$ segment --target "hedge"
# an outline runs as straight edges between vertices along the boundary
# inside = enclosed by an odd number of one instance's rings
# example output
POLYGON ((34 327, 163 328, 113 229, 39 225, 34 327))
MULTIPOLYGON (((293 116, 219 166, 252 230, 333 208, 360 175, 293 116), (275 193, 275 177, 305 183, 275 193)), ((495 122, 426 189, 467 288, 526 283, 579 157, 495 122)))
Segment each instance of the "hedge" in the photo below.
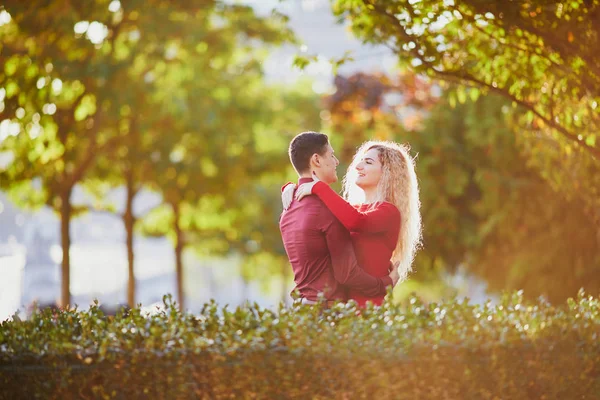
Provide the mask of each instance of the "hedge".
POLYGON ((336 305, 330 309, 296 304, 273 311, 254 304, 230 310, 213 302, 206 304, 199 314, 182 313, 167 295, 164 310, 152 315, 144 315, 138 308, 106 316, 96 304, 86 310, 36 310, 26 321, 15 317, 0 324, 0 399, 148 399, 228 399, 232 398, 369 399, 600 399, 600 301, 583 293, 563 305, 553 306, 542 299, 530 304, 524 302, 521 292, 504 295, 497 304, 476 305, 454 299, 438 303, 423 304, 416 296, 400 306, 388 302, 381 306, 358 310, 353 302, 336 305))

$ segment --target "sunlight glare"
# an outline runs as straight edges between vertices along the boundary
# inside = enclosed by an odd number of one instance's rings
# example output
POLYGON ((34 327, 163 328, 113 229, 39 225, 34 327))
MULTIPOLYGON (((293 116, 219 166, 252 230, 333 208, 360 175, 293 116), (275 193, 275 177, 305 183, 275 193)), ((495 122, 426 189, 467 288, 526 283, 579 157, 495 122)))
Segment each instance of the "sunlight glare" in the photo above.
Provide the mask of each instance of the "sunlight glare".
POLYGON ((40 125, 38 124, 32 124, 32 125, 29 130, 29 136, 32 140, 37 138, 42 133, 42 129, 40 125))
POLYGON ((57 108, 55 104, 51 103, 46 103, 48 104, 44 104, 44 105, 42 108, 43 113, 47 115, 53 115, 56 111, 57 108))
POLYGON ((61 93, 63 84, 62 83, 62 82, 59 78, 55 78, 52 82, 52 89, 54 94, 56 95, 61 93))
POLYGON ((88 21, 79 21, 81 22, 77 22, 74 26, 74 31, 75 33, 80 35, 84 34, 88 30, 89 26, 90 25, 88 21))
POLYGON ((57 264, 59 264, 62 262, 62 258, 63 254, 62 249, 60 245, 55 244, 51 246, 50 251, 50 256, 53 262, 57 264))
POLYGON ((435 21, 430 24, 430 30, 433 31, 439 31, 441 30, 447 25, 451 22, 453 16, 451 12, 445 11, 445 12, 438 16, 438 17, 435 21))
POLYGON ((121 4, 119 0, 114 0, 109 4, 108 9, 109 11, 114 13, 115 12, 119 11, 121 7, 121 4))
POLYGON ((108 27, 103 24, 94 20, 89 26, 87 30, 86 34, 89 40, 94 44, 101 44, 108 35, 108 27))
POLYGON ((45 86, 46 82, 46 79, 43 77, 42 77, 38 79, 36 83, 36 87, 39 89, 41 89, 45 86))
POLYGON ((312 84, 312 88, 313 92, 320 95, 327 94, 331 93, 333 89, 332 85, 329 82, 325 81, 316 81, 312 84))
POLYGON ((8 136, 8 131, 10 123, 10 120, 7 119, 0 122, 0 143, 5 140, 8 136))
POLYGON ((20 124, 15 122, 11 122, 9 126, 8 134, 11 136, 16 136, 20 133, 21 129, 21 128, 20 124))
POLYGON ((11 15, 5 10, 2 10, 0 13, 0 26, 2 26, 10 22, 12 18, 11 19, 11 15))

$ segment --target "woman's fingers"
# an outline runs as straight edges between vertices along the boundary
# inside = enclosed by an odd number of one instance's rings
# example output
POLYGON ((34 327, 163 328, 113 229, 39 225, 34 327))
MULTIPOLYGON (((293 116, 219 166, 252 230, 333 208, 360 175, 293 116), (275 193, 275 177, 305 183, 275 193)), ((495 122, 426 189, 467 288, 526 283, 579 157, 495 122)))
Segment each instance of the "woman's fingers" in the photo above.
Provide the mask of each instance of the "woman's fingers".
POLYGON ((295 185, 290 184, 284 188, 284 190, 282 193, 282 201, 283 209, 286 210, 289 208, 293 200, 294 191, 295 185))
POLYGON ((304 185, 300 186, 296 192, 295 199, 296 197, 296 200, 300 201, 305 195, 304 191, 302 187, 304 185))
POLYGON ((296 191, 295 197, 298 201, 300 200, 307 195, 306 189, 306 185, 308 184, 301 184, 296 191))
POLYGON ((285 193, 282 195, 282 199, 283 209, 287 210, 288 209, 290 205, 292 200, 292 196, 291 196, 286 193, 285 193))
POLYGON ((305 183, 299 186, 296 192, 295 196, 296 200, 300 200, 304 197, 312 194, 312 189, 316 181, 315 182, 309 183, 305 183))

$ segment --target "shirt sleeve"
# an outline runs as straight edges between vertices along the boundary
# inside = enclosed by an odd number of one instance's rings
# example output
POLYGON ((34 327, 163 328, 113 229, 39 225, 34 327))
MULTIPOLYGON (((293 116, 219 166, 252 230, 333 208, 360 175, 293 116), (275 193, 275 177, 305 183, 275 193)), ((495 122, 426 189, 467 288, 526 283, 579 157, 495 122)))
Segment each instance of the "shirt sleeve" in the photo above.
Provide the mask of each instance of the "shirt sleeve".
POLYGON ((400 222, 400 214, 397 208, 393 205, 389 203, 383 203, 371 210, 364 212, 359 211, 340 196, 326 184, 322 182, 318 182, 313 186, 312 193, 318 196, 347 230, 355 232, 367 232, 372 233, 385 232, 397 226, 400 222))
POLYGON ((330 255, 335 279, 341 284, 345 286, 356 290, 369 297, 373 297, 385 295, 388 287, 393 285, 392 279, 388 276, 381 278, 376 278, 368 274, 358 265, 349 232, 329 213, 322 215, 321 221, 323 225, 323 229, 325 233, 327 245, 330 255))

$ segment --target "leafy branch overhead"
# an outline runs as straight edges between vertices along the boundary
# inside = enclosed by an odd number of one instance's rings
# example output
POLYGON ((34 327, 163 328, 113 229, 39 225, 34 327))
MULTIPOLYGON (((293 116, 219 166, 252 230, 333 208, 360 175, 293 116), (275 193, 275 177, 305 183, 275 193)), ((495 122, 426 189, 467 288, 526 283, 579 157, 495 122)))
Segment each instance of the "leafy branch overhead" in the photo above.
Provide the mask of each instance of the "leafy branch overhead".
POLYGON ((421 1, 403 0, 334 0, 333 11, 341 19, 349 22, 354 33, 365 42, 387 46, 396 54, 402 64, 435 78, 505 95, 530 114, 529 124, 549 128, 575 149, 582 150, 596 159, 600 158, 600 149, 596 143, 600 124, 599 108, 600 98, 600 56, 597 51, 600 26, 597 21, 600 8, 597 2, 583 1, 557 1, 535 0, 520 3, 501 1, 473 0, 460 1, 436 0, 421 1))

